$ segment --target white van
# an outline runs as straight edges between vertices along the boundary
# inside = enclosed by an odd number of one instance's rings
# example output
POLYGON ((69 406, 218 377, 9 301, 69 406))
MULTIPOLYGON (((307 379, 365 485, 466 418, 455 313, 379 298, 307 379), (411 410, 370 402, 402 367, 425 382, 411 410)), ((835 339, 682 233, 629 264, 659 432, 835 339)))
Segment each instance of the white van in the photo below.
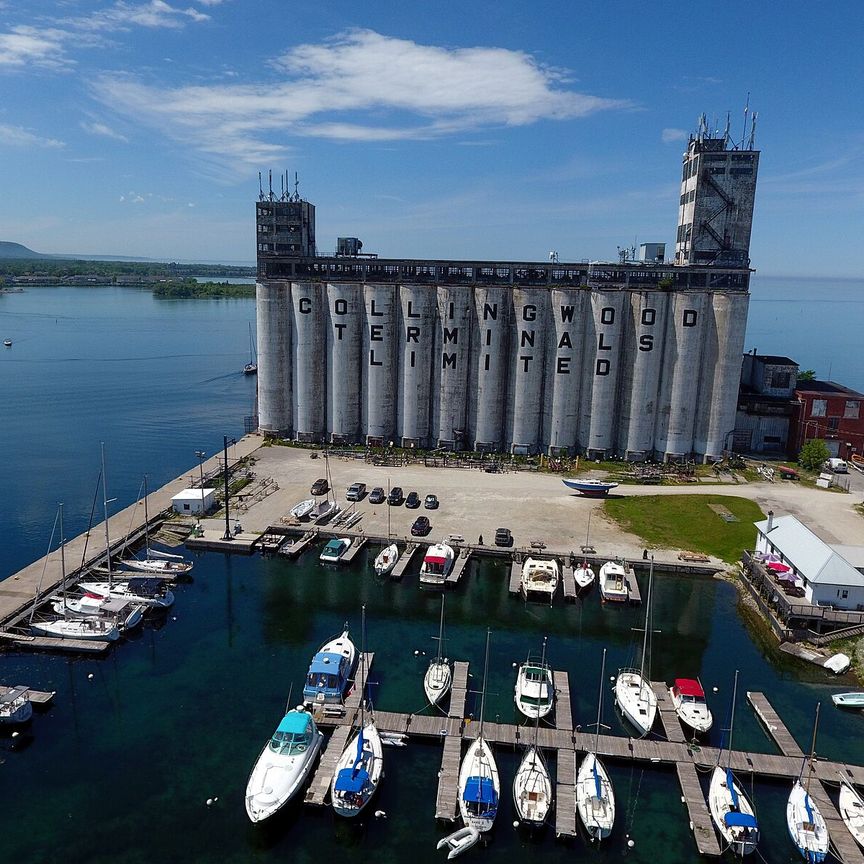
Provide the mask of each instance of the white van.
POLYGON ((848 473, 848 466, 845 460, 838 458, 830 458, 826 463, 825 467, 829 470, 835 473, 848 473))

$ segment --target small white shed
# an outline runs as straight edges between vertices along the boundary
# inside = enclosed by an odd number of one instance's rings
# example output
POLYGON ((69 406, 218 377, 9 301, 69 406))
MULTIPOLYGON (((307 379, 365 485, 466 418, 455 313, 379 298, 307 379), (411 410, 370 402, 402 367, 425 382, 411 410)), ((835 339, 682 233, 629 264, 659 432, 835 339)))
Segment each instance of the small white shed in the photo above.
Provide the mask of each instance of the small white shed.
POLYGON ((200 514, 209 512, 214 507, 216 490, 212 488, 199 489, 190 488, 181 491, 171 498, 174 511, 183 514, 200 514))

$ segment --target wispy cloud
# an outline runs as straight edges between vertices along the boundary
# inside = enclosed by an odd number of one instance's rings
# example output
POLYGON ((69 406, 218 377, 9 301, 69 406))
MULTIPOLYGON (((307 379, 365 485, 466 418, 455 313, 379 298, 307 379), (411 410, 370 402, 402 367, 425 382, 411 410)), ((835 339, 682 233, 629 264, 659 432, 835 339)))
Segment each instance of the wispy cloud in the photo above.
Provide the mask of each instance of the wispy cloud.
POLYGON ((106 137, 126 143, 128 143, 128 138, 122 134, 116 131, 104 123, 97 121, 88 122, 83 120, 80 125, 83 130, 93 135, 106 137))
POLYGON ((542 65, 526 52, 483 47, 455 49, 424 45, 366 30, 351 30, 323 43, 299 45, 270 64, 283 80, 237 85, 190 86, 175 88, 154 87, 126 75, 103 76, 93 84, 96 97, 117 112, 164 130, 203 153, 222 158, 238 167, 256 165, 287 152, 286 137, 313 137, 341 141, 391 141, 420 140, 503 126, 523 126, 543 120, 564 120, 583 117, 598 111, 629 107, 628 101, 583 94, 570 89, 565 72, 542 65))
POLYGON ((65 31, 54 28, 38 28, 22 25, 11 27, 8 32, 0 33, 0 69, 21 68, 30 68, 34 67, 58 71, 68 68, 73 64, 64 54, 63 45, 69 34, 65 31))
POLYGON ((22 127, 3 124, 0 124, 0 145, 20 147, 61 148, 65 146, 64 142, 56 139, 41 137, 22 127))
POLYGON ((105 30, 109 31, 139 26, 149 28, 181 28, 190 21, 201 22, 210 20, 210 16, 191 7, 183 9, 172 6, 163 0, 151 0, 147 3, 135 4, 118 0, 115 4, 107 9, 95 11, 89 15, 71 19, 69 23, 77 29, 105 30))
POLYGON ((669 143, 686 140, 688 136, 688 134, 686 130, 675 128, 664 128, 661 133, 661 140, 665 143, 669 143))

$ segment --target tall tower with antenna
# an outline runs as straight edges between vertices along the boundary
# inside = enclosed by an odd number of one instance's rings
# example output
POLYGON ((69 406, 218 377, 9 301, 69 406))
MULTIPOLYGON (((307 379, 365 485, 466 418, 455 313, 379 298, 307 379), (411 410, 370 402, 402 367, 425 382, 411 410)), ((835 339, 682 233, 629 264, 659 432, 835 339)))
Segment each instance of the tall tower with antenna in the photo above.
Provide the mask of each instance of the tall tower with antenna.
POLYGON ((256 206, 256 238, 258 260, 277 257, 314 257, 316 253, 315 232, 315 206, 301 197, 298 190, 299 181, 295 172, 293 185, 295 190, 291 193, 288 172, 281 177, 281 195, 274 194, 272 174, 268 178, 270 191, 265 191, 259 173, 259 196, 256 206))
POLYGON ((724 131, 711 131, 704 113, 699 119, 697 132, 690 137, 687 150, 684 154, 675 259, 676 265, 713 265, 727 267, 750 267, 749 249, 760 151, 754 149, 756 113, 749 114, 749 104, 744 115, 744 132, 738 145, 731 140, 728 117, 724 131))

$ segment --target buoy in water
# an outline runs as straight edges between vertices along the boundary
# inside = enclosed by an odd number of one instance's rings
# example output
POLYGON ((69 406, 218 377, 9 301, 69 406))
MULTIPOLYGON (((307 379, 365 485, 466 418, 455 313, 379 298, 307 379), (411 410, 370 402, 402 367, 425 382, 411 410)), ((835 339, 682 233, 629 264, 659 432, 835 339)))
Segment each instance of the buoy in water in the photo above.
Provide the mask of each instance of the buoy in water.
POLYGON ((379 809, 374 812, 375 817, 380 818, 387 818, 387 815, 385 811, 379 809))
POLYGON ((93 673, 89 673, 88 676, 88 680, 90 680, 94 678, 94 674, 93 673))
POLYGON ((518 828, 520 823, 518 820, 514 820, 513 822, 513 826, 514 828, 518 828))
POLYGON ((633 848, 635 845, 635 843, 631 838, 627 843, 628 848, 633 848))
POLYGON ((206 801, 206 805, 209 807, 210 806, 214 803, 212 798, 208 798, 206 801))

